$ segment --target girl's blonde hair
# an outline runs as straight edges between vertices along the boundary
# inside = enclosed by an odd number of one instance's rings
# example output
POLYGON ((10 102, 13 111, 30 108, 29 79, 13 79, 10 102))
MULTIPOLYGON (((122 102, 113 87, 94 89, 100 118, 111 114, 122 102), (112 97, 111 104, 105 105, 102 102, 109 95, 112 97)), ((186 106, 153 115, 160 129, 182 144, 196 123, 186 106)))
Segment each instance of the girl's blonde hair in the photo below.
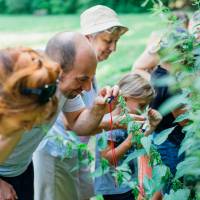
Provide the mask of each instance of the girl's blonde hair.
POLYGON ((144 78, 140 75, 136 73, 130 73, 126 75, 119 81, 120 94, 125 97, 130 97, 136 99, 141 99, 147 101, 151 101, 153 98, 155 94, 155 92, 152 86, 149 81, 144 78))
POLYGON ((13 119, 21 114, 30 115, 28 114, 36 113, 37 118, 29 122, 33 125, 37 125, 33 123, 40 124, 46 121, 49 121, 56 112, 58 103, 57 97, 53 95, 50 101, 46 102, 45 104, 41 104, 38 100, 38 95, 32 94, 26 95, 21 92, 23 88, 30 88, 32 89, 44 87, 46 84, 50 84, 55 82, 60 72, 60 66, 56 63, 52 61, 47 57, 43 54, 27 48, 15 48, 11 49, 0 50, 0 124, 1 122, 2 118, 11 117, 13 116, 13 119))

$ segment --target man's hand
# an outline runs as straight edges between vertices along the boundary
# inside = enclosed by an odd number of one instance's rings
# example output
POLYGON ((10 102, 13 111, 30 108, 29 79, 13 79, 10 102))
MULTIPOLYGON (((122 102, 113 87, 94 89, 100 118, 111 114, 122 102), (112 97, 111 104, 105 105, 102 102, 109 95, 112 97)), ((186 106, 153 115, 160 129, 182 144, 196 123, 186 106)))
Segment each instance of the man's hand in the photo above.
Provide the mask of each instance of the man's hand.
POLYGON ((17 195, 13 187, 11 187, 13 186, 9 184, 1 179, 0 180, 0 200, 14 200, 18 199, 17 195))
POLYGON ((117 103, 117 98, 119 94, 119 87, 116 85, 112 87, 112 88, 108 86, 101 89, 98 96, 97 96, 95 100, 95 104, 96 110, 100 111, 100 112, 105 114, 109 112, 108 105, 107 101, 106 101, 109 97, 113 96, 114 98, 114 100, 112 102, 112 110, 114 109, 117 103))
POLYGON ((98 95, 95 100, 94 106, 97 112, 98 110, 101 113, 105 114, 109 112, 109 110, 107 100, 109 97, 113 96, 114 98, 112 102, 112 109, 113 111, 117 103, 117 98, 119 94, 119 87, 116 85, 112 87, 108 86, 101 89, 98 95))

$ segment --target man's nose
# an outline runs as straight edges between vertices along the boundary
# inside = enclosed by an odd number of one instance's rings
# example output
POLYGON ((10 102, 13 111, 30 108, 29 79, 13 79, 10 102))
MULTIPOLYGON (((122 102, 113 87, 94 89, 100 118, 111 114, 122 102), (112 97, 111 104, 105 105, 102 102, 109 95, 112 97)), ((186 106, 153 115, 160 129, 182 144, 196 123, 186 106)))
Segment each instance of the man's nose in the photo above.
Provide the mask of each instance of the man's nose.
POLYGON ((91 81, 87 81, 82 85, 82 89, 86 91, 90 91, 91 90, 91 86, 92 82, 91 81))

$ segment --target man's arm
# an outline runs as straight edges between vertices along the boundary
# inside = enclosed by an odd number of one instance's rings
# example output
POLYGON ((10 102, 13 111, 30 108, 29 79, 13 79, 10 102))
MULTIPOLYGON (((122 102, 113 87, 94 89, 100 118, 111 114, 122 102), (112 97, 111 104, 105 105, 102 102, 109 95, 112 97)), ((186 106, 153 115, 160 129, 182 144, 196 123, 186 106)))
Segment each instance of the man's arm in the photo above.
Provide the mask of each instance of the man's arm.
POLYGON ((73 112, 64 112, 64 116, 66 117, 68 124, 69 128, 76 132, 77 134, 81 136, 86 135, 84 136, 89 135, 97 133, 99 130, 99 125, 101 122, 104 115, 109 112, 108 108, 108 104, 106 103, 106 99, 109 97, 114 96, 115 98, 112 105, 114 107, 117 101, 118 91, 119 93, 119 89, 116 85, 112 88, 108 87, 102 89, 99 94, 97 98, 95 100, 93 107, 89 109, 81 109, 77 111, 73 112))
POLYGON ((92 135, 96 133, 98 133, 98 129, 100 131, 99 125, 104 115, 104 112, 94 108, 94 107, 90 109, 83 109, 79 111, 73 112, 64 113, 65 118, 66 117, 68 124, 68 128, 69 128, 75 132, 80 136, 85 136, 92 135))

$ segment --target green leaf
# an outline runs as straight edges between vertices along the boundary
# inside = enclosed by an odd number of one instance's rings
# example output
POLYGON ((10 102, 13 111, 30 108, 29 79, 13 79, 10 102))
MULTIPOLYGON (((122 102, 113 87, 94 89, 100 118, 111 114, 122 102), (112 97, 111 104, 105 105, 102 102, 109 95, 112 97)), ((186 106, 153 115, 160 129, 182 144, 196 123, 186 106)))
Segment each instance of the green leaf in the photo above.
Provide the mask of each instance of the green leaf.
POLYGON ((177 122, 182 122, 184 120, 189 119, 189 113, 187 112, 185 113, 180 115, 176 118, 174 122, 179 123, 177 122))
POLYGON ((140 150, 136 150, 130 154, 128 156, 124 161, 124 163, 126 163, 132 160, 137 158, 138 157, 142 156, 142 155, 146 154, 146 151, 143 149, 138 149, 140 150))
POLYGON ((172 97, 167 100, 162 104, 161 105, 159 108, 159 112, 163 115, 166 115, 177 108, 187 103, 187 100, 183 94, 180 94, 176 95, 172 97))
POLYGON ((178 164, 176 168, 177 170, 175 177, 175 178, 179 178, 183 176, 188 174, 189 175, 195 174, 196 170, 199 169, 199 158, 197 157, 190 157, 188 158, 187 158, 183 161, 178 164))
POLYGON ((172 190, 171 189, 170 194, 165 194, 164 199, 165 200, 187 200, 189 199, 190 191, 189 189, 180 189, 175 192, 172 190))
POLYGON ((147 194, 152 196, 154 192, 154 184, 152 179, 150 179, 146 176, 144 176, 143 184, 145 189, 146 194, 147 194))
POLYGON ((176 82, 175 77, 173 76, 168 75, 166 76, 165 76, 161 78, 159 78, 153 81, 153 84, 158 87, 164 86, 168 85, 166 86, 171 86, 175 84, 176 82))
POLYGON ((152 175, 152 179, 157 180, 161 180, 161 178, 165 176, 167 171, 167 167, 164 165, 158 165, 154 167, 153 168, 152 175))
POLYGON ((150 134, 148 137, 144 136, 141 140, 141 142, 144 148, 148 155, 150 154, 150 150, 152 142, 152 137, 150 134))
POLYGON ((159 145, 166 141, 166 140, 171 132, 173 131, 175 127, 171 127, 173 128, 169 128, 164 130, 158 134, 156 136, 154 139, 154 143, 157 145, 159 145))
POLYGON ((96 199, 97 200, 104 200, 103 196, 101 195, 99 195, 95 197, 96 199))
POLYGON ((163 188, 164 184, 163 178, 166 176, 167 176, 167 170, 168 168, 164 165, 158 165, 154 167, 153 166, 152 175, 152 180, 153 180, 155 187, 154 185, 154 190, 159 191, 163 188))
POLYGON ((185 140, 183 140, 183 143, 182 141, 181 146, 178 153, 179 156, 187 150, 192 146, 193 146, 195 142, 193 138, 189 138, 185 140))
POLYGON ((70 171, 72 172, 80 170, 79 169, 79 165, 77 163, 70 171))
POLYGON ((110 167, 108 160, 107 160, 103 158, 102 158, 100 162, 100 166, 92 173, 93 177, 99 177, 109 172, 110 168, 109 165, 110 167))
POLYGON ((97 147, 100 151, 104 150, 107 146, 108 137, 107 134, 106 135, 104 130, 103 133, 99 135, 98 139, 96 143, 97 147))
POLYGON ((144 7, 148 4, 150 0, 146 0, 142 3, 141 7, 144 7))

